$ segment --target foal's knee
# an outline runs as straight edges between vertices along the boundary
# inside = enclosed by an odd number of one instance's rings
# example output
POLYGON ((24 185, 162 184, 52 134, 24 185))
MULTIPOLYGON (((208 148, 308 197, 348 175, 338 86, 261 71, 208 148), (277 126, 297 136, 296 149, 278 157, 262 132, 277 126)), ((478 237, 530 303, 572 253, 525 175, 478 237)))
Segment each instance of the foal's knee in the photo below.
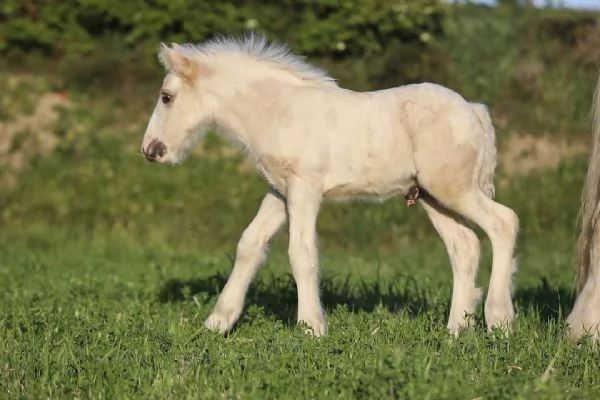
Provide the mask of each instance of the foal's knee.
POLYGON ((254 258, 258 255, 264 258, 264 255, 267 243, 266 239, 261 237, 257 232, 251 229, 246 229, 241 236, 237 246, 236 255, 236 260, 242 261, 254 258))

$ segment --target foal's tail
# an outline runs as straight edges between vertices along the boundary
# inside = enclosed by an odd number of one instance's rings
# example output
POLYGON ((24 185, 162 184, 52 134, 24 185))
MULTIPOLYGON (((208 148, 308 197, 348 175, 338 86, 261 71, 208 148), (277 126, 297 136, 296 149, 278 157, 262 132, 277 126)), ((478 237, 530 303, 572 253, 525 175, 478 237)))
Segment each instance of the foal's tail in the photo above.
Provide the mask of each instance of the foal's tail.
POLYGON ((591 113, 592 119, 592 147, 586 179, 584 184, 579 215, 581 229, 578 241, 577 292, 580 293, 586 281, 591 268, 596 261, 591 259, 593 243, 597 241, 596 237, 599 233, 596 228, 600 215, 600 101, 600 78, 599 78, 594 95, 591 113))
POLYGON ((495 131, 489 113, 488 109, 484 104, 478 103, 470 103, 477 117, 485 136, 484 141, 484 148, 481 154, 478 162, 477 175, 479 188, 489 197, 493 198, 495 193, 494 180, 494 175, 497 162, 497 155, 495 139, 495 131))

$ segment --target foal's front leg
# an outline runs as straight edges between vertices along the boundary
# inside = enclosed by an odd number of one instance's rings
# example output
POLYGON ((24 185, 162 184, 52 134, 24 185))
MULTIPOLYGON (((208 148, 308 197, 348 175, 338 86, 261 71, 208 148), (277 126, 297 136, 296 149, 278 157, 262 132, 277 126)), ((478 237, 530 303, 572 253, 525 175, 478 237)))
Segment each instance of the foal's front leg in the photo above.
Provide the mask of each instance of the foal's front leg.
POLYGON ((316 225, 322 194, 317 188, 298 178, 288 181, 287 196, 287 203, 289 223, 289 245, 288 252, 293 273, 297 285, 298 303, 298 322, 303 321, 309 325, 315 336, 321 336, 326 334, 327 328, 319 294, 318 279, 318 261, 316 225))
POLYGON ((256 216, 243 233, 237 247, 235 263, 231 274, 219 298, 213 311, 204 324, 209 329, 225 333, 231 329, 239 317, 242 311, 247 290, 257 270, 266 257, 266 248, 269 241, 286 220, 286 210, 284 200, 277 194, 270 191, 264 198, 256 216))

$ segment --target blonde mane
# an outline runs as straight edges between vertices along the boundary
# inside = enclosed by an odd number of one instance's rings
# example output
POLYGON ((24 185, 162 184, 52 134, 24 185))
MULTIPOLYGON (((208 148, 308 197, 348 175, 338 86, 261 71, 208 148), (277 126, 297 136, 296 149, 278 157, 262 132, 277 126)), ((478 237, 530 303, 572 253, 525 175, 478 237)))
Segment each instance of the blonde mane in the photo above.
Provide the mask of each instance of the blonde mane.
POLYGON ((303 80, 311 81, 320 85, 337 86, 335 79, 329 76, 325 71, 306 62, 304 57, 292 53, 289 47, 285 44, 274 42, 269 43, 263 35, 254 33, 244 34, 241 38, 236 38, 229 36, 218 36, 199 44, 183 44, 174 49, 188 55, 205 56, 218 56, 224 54, 232 54, 250 58, 287 72, 290 73, 303 80))

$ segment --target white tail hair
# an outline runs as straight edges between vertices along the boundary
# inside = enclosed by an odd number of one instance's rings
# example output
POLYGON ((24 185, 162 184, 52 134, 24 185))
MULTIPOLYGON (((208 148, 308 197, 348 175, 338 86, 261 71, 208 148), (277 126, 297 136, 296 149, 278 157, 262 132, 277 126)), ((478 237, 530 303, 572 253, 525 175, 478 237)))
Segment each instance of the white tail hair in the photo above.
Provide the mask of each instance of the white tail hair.
POLYGON ((591 111, 592 127, 592 149, 589 160, 589 165, 584 185, 581 201, 581 206, 579 214, 579 220, 581 225, 581 229, 578 241, 577 292, 580 293, 584 286, 592 267, 600 263, 600 255, 598 245, 598 234, 597 225, 600 214, 600 77, 594 93, 594 98, 591 111))
POLYGON ((480 188, 488 197, 493 198, 495 193, 494 180, 494 175, 497 162, 497 156, 495 132, 488 109, 484 104, 478 103, 471 103, 473 109, 485 134, 485 144, 481 156, 482 158, 479 162, 478 182, 480 188))

